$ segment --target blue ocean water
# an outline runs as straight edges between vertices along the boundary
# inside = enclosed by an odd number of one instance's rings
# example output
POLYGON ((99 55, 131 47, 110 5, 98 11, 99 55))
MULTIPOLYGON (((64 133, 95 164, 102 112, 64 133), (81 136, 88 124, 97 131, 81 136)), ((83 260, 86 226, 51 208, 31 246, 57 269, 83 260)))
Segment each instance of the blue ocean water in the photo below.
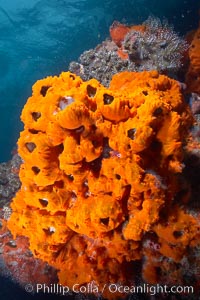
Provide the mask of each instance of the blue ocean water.
POLYGON ((0 101, 0 162, 5 161, 11 158, 11 153, 14 148, 22 126, 20 119, 20 113, 27 99, 31 94, 31 89, 32 85, 35 81, 48 75, 58 74, 62 71, 67 70, 69 62, 77 59, 83 51, 94 47, 108 36, 109 32, 109 27, 114 20, 130 23, 141 23, 151 14, 161 18, 166 17, 174 26, 177 31, 183 34, 189 30, 196 27, 198 23, 198 10, 199 4, 197 0, 170 0, 166 1, 160 0, 100 0, 28 0, 0 0, 0 101))

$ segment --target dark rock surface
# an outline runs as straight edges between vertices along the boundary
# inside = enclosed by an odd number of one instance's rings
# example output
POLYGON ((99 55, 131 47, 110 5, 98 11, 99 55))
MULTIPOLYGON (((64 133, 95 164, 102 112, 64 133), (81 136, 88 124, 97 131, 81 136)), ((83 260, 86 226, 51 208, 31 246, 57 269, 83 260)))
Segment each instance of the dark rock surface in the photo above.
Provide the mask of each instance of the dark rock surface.
POLYGON ((22 162, 21 158, 16 154, 15 154, 10 161, 1 163, 0 166, 0 208, 3 208, 4 206, 8 206, 11 200, 20 187, 20 182, 18 172, 19 174, 19 169, 22 162))

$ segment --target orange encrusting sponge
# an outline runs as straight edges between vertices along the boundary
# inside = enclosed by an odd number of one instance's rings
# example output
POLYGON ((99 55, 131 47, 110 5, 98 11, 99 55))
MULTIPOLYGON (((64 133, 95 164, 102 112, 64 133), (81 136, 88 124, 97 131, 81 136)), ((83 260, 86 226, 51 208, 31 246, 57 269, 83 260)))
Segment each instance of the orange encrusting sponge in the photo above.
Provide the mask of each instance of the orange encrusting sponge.
POLYGON ((187 89, 189 93, 193 92, 199 94, 200 94, 200 24, 199 27, 194 33, 193 31, 193 37, 192 35, 190 46, 188 56, 189 54, 189 66, 187 71, 185 81, 186 79, 187 89))
MULTIPOLYGON (((171 228, 167 229, 162 222, 161 213, 165 212, 166 216, 176 222, 171 216, 174 197, 178 190, 177 174, 182 172, 183 143, 193 119, 181 93, 179 82, 153 71, 139 73, 125 72, 114 75, 109 88, 105 88, 95 79, 84 82, 77 76, 69 72, 63 73, 58 77, 49 77, 36 83, 33 87, 33 94, 28 100, 23 110, 21 118, 24 123, 24 130, 21 134, 18 143, 19 153, 23 160, 20 172, 21 189, 13 200, 12 205, 13 212, 8 223, 9 228, 14 236, 19 235, 29 236, 30 248, 35 256, 46 261, 59 270, 59 279, 61 284, 71 287, 76 283, 83 285, 93 281, 101 288, 107 283, 129 283, 134 281, 134 270, 127 273, 128 264, 143 257, 142 240, 148 232, 153 230, 162 244, 161 250, 163 254, 167 255, 168 240, 163 237, 161 233, 170 235, 171 228)), ((197 231, 196 220, 190 215, 190 222, 177 225, 175 230, 187 230, 186 238, 181 237, 179 244, 180 253, 184 252, 194 238, 197 231), (192 230, 188 231, 191 224, 192 230)), ((179 254, 169 254, 176 260, 180 258, 179 254)), ((179 212, 177 216, 177 222, 183 213, 179 212)), ((177 243, 173 238, 170 243, 177 243)))

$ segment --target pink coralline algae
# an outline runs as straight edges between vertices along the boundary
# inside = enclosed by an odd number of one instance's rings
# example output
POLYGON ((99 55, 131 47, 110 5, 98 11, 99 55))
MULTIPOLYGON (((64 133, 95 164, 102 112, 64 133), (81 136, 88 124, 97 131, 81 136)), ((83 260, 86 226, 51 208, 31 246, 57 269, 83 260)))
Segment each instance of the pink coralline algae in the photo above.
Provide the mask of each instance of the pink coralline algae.
POLYGON ((7 220, 5 220, 10 218, 11 210, 7 207, 2 208, 4 209, 0 209, 0 273, 6 277, 12 277, 13 280, 18 283, 23 287, 30 283, 33 287, 33 291, 36 290, 37 283, 45 284, 50 285, 52 282, 57 283, 58 281, 57 274, 56 270, 48 265, 47 263, 35 258, 29 249, 29 242, 28 238, 23 236, 18 236, 15 240, 6 226, 7 220))

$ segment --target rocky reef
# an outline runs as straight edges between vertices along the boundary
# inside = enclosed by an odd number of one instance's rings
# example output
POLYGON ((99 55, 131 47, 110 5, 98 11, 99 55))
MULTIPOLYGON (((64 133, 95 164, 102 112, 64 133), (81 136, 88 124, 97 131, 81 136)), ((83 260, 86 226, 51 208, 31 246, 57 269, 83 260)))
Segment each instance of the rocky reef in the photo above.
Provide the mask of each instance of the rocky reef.
POLYGON ((20 183, 18 173, 19 173, 19 169, 22 161, 18 154, 17 153, 12 157, 11 161, 5 162, 0 164, 0 207, 2 208, 10 203, 10 201, 14 196, 16 192, 20 187, 20 183))
POLYGON ((111 39, 108 39, 95 48, 84 52, 80 57, 78 62, 71 62, 68 69, 80 76, 84 80, 95 78, 100 81, 103 85, 108 86, 113 75, 119 72, 127 70, 132 71, 157 70, 172 77, 176 77, 181 68, 183 63, 182 59, 188 48, 189 44, 173 30, 173 26, 169 25, 165 19, 162 23, 159 18, 150 17, 140 25, 127 26, 116 21, 110 26, 110 35, 111 39))

